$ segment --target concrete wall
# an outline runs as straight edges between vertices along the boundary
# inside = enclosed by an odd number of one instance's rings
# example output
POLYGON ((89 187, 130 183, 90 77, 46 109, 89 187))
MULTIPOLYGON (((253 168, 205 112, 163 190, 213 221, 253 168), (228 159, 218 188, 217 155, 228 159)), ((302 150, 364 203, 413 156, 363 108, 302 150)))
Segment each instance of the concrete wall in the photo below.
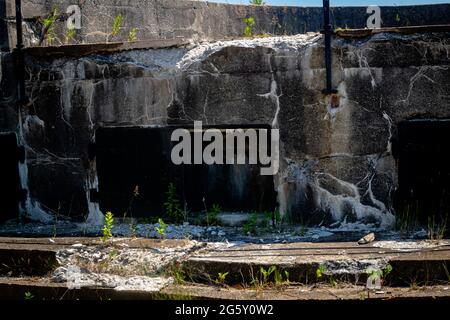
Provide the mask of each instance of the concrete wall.
MULTIPOLYGON (((85 43, 126 40, 132 27, 138 28, 137 36, 138 40, 182 37, 194 40, 209 40, 242 36, 245 25, 244 18, 252 16, 255 20, 254 34, 262 34, 289 35, 320 30, 322 22, 322 12, 320 7, 294 7, 250 6, 219 4, 200 1, 162 0, 94 0, 90 1, 78 0, 39 0, 31 1, 23 0, 23 15, 25 19, 25 41, 28 46, 49 44, 44 40, 42 22, 56 7, 60 14, 55 26, 55 40, 52 45, 79 43, 85 43), (76 3, 81 8, 82 24, 74 40, 66 41, 66 7, 76 3), (118 14, 122 14, 124 18, 123 25, 118 36, 111 36, 113 21, 118 14)), ((397 26, 450 24, 450 4, 435 5, 387 7, 381 7, 382 27, 397 26)), ((331 10, 334 27, 349 28, 365 28, 368 15, 365 7, 336 7, 331 10)), ((8 34, 1 33, 0 41, 1 48, 13 47, 15 42, 14 19, 8 19, 8 34)), ((14 0, 0 0, 0 17, 15 17, 14 0)))
MULTIPOLYGON (((95 130, 100 127, 129 126, 164 126, 170 124, 190 124, 197 119, 210 125, 265 124, 281 129, 281 170, 274 178, 280 208, 291 221, 325 225, 357 222, 370 223, 386 228, 393 225, 392 193, 397 187, 397 166, 391 147, 398 123, 405 119, 420 118, 450 118, 450 83, 449 34, 444 32, 406 35, 383 33, 361 39, 337 39, 333 41, 333 81, 339 92, 339 107, 332 109, 328 100, 321 94, 324 84, 323 46, 320 34, 230 41, 156 50, 133 50, 120 53, 91 55, 78 58, 27 56, 27 92, 32 102, 31 106, 23 108, 19 116, 5 94, 0 107, 1 131, 16 131, 27 151, 25 178, 31 201, 27 209, 29 215, 40 217, 44 206, 56 211, 61 203, 60 214, 99 217, 98 206, 89 201, 89 189, 96 188, 96 163, 89 158, 89 144, 95 137, 95 130)), ((3 70, 3 87, 12 83, 3 70)))

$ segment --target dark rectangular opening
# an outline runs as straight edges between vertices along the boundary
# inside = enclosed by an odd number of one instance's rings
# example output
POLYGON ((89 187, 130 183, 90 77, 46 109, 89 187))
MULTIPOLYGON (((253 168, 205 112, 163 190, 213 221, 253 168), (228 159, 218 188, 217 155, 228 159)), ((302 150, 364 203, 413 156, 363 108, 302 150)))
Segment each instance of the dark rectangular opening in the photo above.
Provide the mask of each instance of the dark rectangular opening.
MULTIPOLYGON (((161 128, 132 128, 128 127, 114 128, 99 128, 96 133, 96 158, 99 187, 99 199, 101 211, 111 211, 118 215, 125 213, 134 217, 152 217, 164 215, 163 204, 166 199, 166 192, 170 183, 175 185, 182 206, 186 205, 188 211, 193 212, 203 211, 205 206, 203 199, 209 209, 214 203, 220 205, 224 211, 259 211, 274 210, 276 203, 276 195, 274 190, 273 177, 260 175, 260 165, 174 165, 171 160, 172 147, 177 143, 171 141, 171 133, 178 127, 169 126, 161 128), (138 196, 133 195, 138 185, 138 196)), ((250 126, 226 126, 222 128, 215 126, 215 129, 250 128, 250 126)), ((255 129, 268 129, 268 126, 251 126, 255 129)))
POLYGON ((21 188, 18 163, 19 161, 19 152, 16 135, 13 133, 5 133, 7 134, 0 133, 0 148, 1 152, 0 163, 0 175, 1 179, 0 188, 0 222, 1 222, 18 217, 19 203, 21 199, 21 188))
POLYGON ((449 212, 450 204, 450 121, 446 119, 432 120, 420 119, 401 122, 398 126, 399 144, 399 188, 397 194, 402 201, 414 204, 415 208, 419 214, 419 221, 426 224, 428 217, 435 216, 445 217, 449 212))

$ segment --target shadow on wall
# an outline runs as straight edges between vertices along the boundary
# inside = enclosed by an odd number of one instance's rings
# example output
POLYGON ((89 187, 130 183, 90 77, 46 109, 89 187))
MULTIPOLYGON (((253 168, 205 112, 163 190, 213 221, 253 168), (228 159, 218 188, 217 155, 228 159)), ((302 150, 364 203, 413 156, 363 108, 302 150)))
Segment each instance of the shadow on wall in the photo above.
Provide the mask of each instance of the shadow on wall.
POLYGON ((16 134, 12 133, 6 134, 0 134, 0 148, 1 152, 0 163, 0 175, 1 179, 0 188, 0 222, 2 222, 11 219, 17 218, 19 214, 19 203, 24 200, 25 195, 21 187, 18 163, 24 160, 24 156, 23 149, 18 147, 16 134))
POLYGON ((103 212, 111 211, 121 215, 126 212, 134 217, 154 217, 159 216, 164 212, 163 205, 166 200, 169 185, 173 183, 178 197, 181 201, 181 206, 192 212, 198 212, 217 204, 227 211, 274 211, 276 204, 276 198, 272 176, 261 176, 259 165, 173 165, 171 158, 171 152, 174 142, 170 141, 172 131, 176 128, 128 128, 101 128, 97 130, 95 148, 97 172, 99 184, 98 201, 103 212))
POLYGON ((409 210, 411 215, 416 215, 417 222, 423 225, 431 218, 445 219, 450 212, 450 140, 448 139, 450 131, 450 119, 415 119, 398 123, 398 145, 399 187, 396 193, 395 201, 396 211, 403 215, 405 210, 409 210))

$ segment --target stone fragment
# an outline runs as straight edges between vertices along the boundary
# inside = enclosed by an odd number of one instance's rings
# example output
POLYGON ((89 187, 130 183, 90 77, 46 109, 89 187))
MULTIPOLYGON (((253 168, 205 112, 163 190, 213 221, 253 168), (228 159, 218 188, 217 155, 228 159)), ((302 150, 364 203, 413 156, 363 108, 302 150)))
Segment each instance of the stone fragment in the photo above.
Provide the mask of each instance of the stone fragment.
POLYGON ((361 245, 367 244, 374 241, 375 239, 375 235, 374 233, 370 233, 368 234, 359 240, 358 239, 358 244, 361 245))

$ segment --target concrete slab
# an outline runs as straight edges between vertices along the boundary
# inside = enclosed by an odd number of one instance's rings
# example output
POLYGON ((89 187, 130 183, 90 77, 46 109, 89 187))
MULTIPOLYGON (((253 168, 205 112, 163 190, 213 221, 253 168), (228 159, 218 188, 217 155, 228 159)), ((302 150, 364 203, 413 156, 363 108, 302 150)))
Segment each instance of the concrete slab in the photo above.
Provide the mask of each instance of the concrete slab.
MULTIPOLYGON (((450 244, 449 240, 435 241, 379 241, 364 245, 349 242, 339 243, 298 243, 276 244, 200 243, 187 240, 169 240, 114 238, 107 245, 98 238, 58 238, 54 239, 42 238, 0 238, 0 250, 1 274, 12 276, 42 276, 53 272, 57 266, 56 258, 58 250, 74 248, 76 252, 81 251, 72 246, 84 246, 83 257, 89 261, 94 261, 94 255, 108 255, 109 250, 116 248, 115 256, 132 258, 133 252, 141 252, 142 256, 161 255, 161 261, 169 261, 164 255, 166 250, 154 250, 159 249, 190 248, 178 259, 187 279, 191 278, 197 282, 212 284, 216 282, 219 273, 229 272, 225 280, 229 284, 248 284, 256 279, 260 279, 261 268, 267 269, 274 265, 282 274, 287 271, 291 282, 307 284, 326 281, 333 279, 362 284, 366 281, 368 269, 385 269, 390 265, 392 272, 384 277, 384 282, 397 286, 410 286, 414 284, 433 284, 448 283, 450 279, 450 244), (323 271, 324 277, 318 280, 316 272, 321 267, 323 271), (144 254, 146 249, 151 250, 147 255, 144 254)), ((128 273, 121 267, 121 276, 134 276, 132 268, 128 273)), ((114 263, 110 262, 108 266, 113 269, 114 263)), ((151 263, 143 269, 147 270, 151 263)), ((138 262, 138 257, 133 257, 138 262)))
POLYGON ((386 287, 379 291, 368 291, 364 286, 346 285, 337 287, 333 287, 324 285, 320 286, 288 286, 275 288, 261 289, 246 289, 220 288, 203 285, 185 285, 181 286, 169 286, 162 291, 167 294, 183 294, 194 299, 201 298, 235 300, 341 300, 392 300, 423 299, 450 299, 450 291, 449 286, 435 286, 415 288, 398 288, 386 287))
POLYGON ((219 273, 228 272, 227 281, 231 283, 250 282, 259 277, 260 269, 275 266, 281 272, 288 271, 291 280, 303 283, 317 281, 316 272, 318 268, 322 268, 326 276, 340 277, 351 281, 362 282, 366 281, 368 269, 385 269, 389 264, 392 269, 388 279, 397 285, 404 285, 419 281, 427 282, 432 281, 449 280, 448 273, 450 262, 450 246, 448 241, 431 242, 427 241, 414 242, 375 242, 365 245, 359 245, 355 243, 301 243, 260 245, 256 244, 249 244, 199 251, 184 263, 190 274, 199 275, 199 279, 216 279, 219 273))
POLYGON ((134 290, 126 290, 120 291, 109 288, 95 287, 84 287, 80 289, 69 289, 65 284, 53 283, 48 279, 30 278, 0 278, 0 299, 8 299, 23 300, 26 292, 31 293, 36 300, 60 300, 65 299, 104 300, 108 299, 119 300, 127 300, 170 299, 174 300, 187 299, 191 300, 202 299, 247 300, 316 300, 320 301, 345 300, 395 300, 450 299, 450 286, 435 286, 412 288, 399 288, 385 287, 377 292, 367 290, 364 286, 346 285, 335 287, 324 285, 305 286, 301 285, 259 289, 245 288, 247 289, 224 288, 199 284, 173 285, 168 286, 157 292, 153 292, 134 290))

